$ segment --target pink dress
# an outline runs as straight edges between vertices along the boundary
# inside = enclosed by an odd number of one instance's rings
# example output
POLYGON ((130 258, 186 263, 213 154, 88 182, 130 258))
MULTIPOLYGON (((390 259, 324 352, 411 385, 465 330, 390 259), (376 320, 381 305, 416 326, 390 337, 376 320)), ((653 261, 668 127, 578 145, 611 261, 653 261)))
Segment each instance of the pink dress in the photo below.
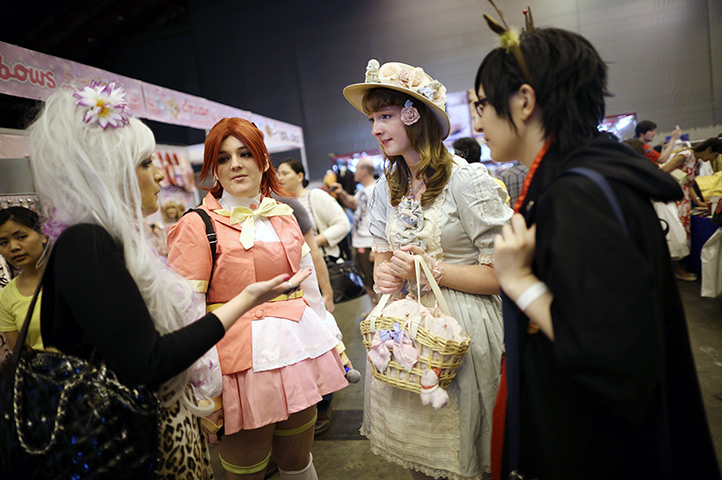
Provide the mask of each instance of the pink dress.
MULTIPOLYGON (((291 415, 318 403, 323 395, 339 390, 347 385, 340 359, 335 348, 339 341, 319 318, 325 311, 322 305, 310 305, 308 298, 320 298, 320 294, 314 295, 307 294, 304 298, 269 302, 254 308, 240 318, 217 345, 222 374, 225 432, 230 434, 285 420, 291 415)), ((168 264, 176 271, 191 281, 197 291, 205 293, 208 311, 228 301, 250 283, 269 279, 279 274, 297 272, 299 268, 313 265, 309 255, 302 256, 303 237, 293 215, 281 214, 255 219, 254 244, 247 249, 238 241, 242 230, 241 223, 232 224, 229 215, 212 195, 208 194, 202 206, 212 219, 218 240, 214 265, 203 222, 197 214, 188 214, 171 227, 168 236, 169 253, 168 264), (213 275, 208 285, 212 267, 213 275)), ((302 290, 312 293, 318 289, 314 275, 301 284, 302 290)))

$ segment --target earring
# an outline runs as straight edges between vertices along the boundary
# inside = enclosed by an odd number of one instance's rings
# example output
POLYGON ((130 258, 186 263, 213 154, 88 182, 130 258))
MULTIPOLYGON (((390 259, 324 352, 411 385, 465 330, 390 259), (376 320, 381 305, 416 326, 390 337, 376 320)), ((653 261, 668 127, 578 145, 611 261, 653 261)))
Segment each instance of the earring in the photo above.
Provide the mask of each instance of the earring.
POLYGON ((37 261, 35 267, 38 268, 47 260, 50 251, 51 243, 46 236, 43 243, 44 247, 43 251, 37 261))

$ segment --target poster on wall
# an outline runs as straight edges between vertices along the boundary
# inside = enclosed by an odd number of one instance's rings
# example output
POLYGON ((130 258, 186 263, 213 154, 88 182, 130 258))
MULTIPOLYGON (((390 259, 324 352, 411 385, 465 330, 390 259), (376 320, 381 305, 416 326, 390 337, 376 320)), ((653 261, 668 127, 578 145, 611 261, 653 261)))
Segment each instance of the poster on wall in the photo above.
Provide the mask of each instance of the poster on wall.
POLYGON ((466 91, 455 92, 447 93, 447 103, 446 110, 451 124, 450 133, 445 143, 449 145, 456 139, 466 137, 473 137, 471 118, 469 110, 469 98, 466 91))
POLYGON ((166 239, 167 229, 179 219, 187 209, 197 206, 200 202, 199 194, 195 182, 193 169, 185 153, 185 147, 164 146, 158 145, 154 155, 154 164, 164 173, 164 179, 160 182, 161 189, 158 196, 159 211, 145 218, 153 235, 154 245, 157 251, 163 256, 167 255, 166 239))

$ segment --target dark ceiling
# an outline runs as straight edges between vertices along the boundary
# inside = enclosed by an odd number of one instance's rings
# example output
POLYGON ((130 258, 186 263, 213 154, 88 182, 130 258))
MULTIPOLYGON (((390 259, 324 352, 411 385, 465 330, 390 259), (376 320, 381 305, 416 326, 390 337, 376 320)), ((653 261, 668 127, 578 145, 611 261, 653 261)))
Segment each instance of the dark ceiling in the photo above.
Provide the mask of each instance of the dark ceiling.
MULTIPOLYGON (((137 38, 141 38, 151 32, 189 27, 189 2, 185 0, 80 0, 40 1, 14 0, 3 6, 3 26, 0 32, 0 40, 32 50, 108 70, 112 57, 108 53, 137 38)), ((24 128, 37 102, 0 94, 0 127, 13 128, 24 128)))

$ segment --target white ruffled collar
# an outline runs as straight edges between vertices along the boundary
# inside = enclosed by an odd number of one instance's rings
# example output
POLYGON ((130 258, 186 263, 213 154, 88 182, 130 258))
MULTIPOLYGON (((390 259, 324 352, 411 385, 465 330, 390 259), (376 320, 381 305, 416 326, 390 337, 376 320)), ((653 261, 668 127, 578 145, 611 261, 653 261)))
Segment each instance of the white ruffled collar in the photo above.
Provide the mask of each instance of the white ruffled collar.
POLYGON ((221 197, 218 200, 219 204, 225 209, 231 213, 235 207, 244 207, 249 208, 253 204, 257 206, 260 204, 262 197, 261 193, 254 197, 241 197, 233 195, 224 190, 221 197))

